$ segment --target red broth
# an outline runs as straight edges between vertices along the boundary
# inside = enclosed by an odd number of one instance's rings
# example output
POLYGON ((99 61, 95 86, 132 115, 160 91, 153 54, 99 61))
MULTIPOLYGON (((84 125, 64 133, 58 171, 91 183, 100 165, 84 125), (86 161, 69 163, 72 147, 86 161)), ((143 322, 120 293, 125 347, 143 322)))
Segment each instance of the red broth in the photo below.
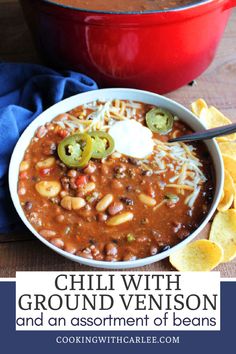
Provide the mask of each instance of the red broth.
POLYGON ((172 8, 179 7, 195 2, 188 0, 131 0, 95 0, 91 1, 85 0, 52 0, 52 2, 77 8, 85 9, 89 10, 112 11, 145 11, 167 9, 172 8))
MULTIPOLYGON (((29 221, 36 230, 51 243, 66 251, 89 259, 109 261, 125 261, 152 256, 171 247, 187 237, 199 226, 210 209, 214 191, 214 174, 212 161, 204 143, 185 144, 181 143, 169 144, 168 139, 192 132, 190 128, 177 117, 173 118, 173 128, 166 134, 152 133, 155 144, 152 154, 145 158, 137 159, 120 153, 116 150, 104 159, 93 158, 82 168, 76 168, 66 165, 59 159, 57 146, 66 138, 70 139, 79 132, 99 130, 110 132, 110 126, 131 119, 138 121, 141 128, 145 130, 147 113, 154 107, 138 102, 113 100, 106 102, 95 102, 77 107, 69 112, 61 115, 38 129, 26 151, 20 169, 18 187, 19 198, 23 209, 29 221), (105 206, 100 203, 105 197, 105 206), (100 121, 96 120, 100 113, 100 121)), ((128 133, 128 141, 134 145, 132 136, 128 133)))

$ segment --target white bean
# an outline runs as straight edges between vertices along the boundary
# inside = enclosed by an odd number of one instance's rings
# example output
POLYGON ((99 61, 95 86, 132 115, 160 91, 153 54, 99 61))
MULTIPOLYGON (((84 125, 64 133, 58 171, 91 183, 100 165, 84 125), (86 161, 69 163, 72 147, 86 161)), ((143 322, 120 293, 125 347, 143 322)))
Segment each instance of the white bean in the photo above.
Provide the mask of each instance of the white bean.
POLYGON ((42 182, 38 182, 35 186, 36 190, 41 196, 49 198, 55 197, 60 193, 61 189, 61 184, 57 181, 40 181, 42 182))
POLYGON ((29 161, 22 161, 20 165, 20 172, 23 172, 29 169, 30 165, 29 161))
POLYGON ((107 221, 107 225, 110 226, 116 226, 132 220, 134 216, 133 213, 129 212, 125 212, 118 215, 112 217, 107 221))
POLYGON ((96 206, 96 210, 99 212, 102 212, 106 210, 113 201, 113 196, 112 194, 108 194, 106 195, 100 200, 96 206))
POLYGON ((39 161, 36 165, 36 169, 49 168, 53 167, 56 161, 54 157, 49 157, 51 158, 48 158, 42 161, 39 161))
POLYGON ((155 206, 156 204, 156 200, 149 196, 145 194, 140 194, 139 196, 139 200, 144 204, 148 206, 155 206))
POLYGON ((64 209, 71 210, 78 210, 84 207, 86 204, 85 200, 83 198, 77 197, 65 196, 61 201, 61 205, 64 209))

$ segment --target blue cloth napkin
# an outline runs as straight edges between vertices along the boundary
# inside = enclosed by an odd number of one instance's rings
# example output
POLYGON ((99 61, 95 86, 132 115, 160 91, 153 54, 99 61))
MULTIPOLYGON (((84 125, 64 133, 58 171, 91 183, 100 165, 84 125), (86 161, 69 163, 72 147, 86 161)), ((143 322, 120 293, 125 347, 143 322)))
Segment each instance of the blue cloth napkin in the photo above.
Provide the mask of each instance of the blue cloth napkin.
POLYGON ((39 65, 29 64, 0 63, 0 233, 11 231, 19 221, 11 201, 9 193, 7 175, 10 157, 14 147, 21 134, 24 130, 43 110, 67 97, 83 92, 96 89, 98 88, 95 82, 87 76, 75 72, 69 71, 60 73, 51 69, 39 65))

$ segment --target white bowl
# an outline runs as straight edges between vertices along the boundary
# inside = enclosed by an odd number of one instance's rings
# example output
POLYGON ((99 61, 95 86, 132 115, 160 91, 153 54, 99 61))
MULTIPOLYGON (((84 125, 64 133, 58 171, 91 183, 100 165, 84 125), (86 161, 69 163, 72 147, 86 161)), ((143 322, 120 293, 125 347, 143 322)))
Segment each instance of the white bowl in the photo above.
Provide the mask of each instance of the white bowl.
POLYGON ((45 111, 36 118, 27 128, 21 136, 15 147, 11 158, 9 170, 9 184, 12 201, 21 219, 31 232, 42 242, 56 252, 63 256, 79 263, 94 267, 116 269, 139 267, 159 261, 167 257, 173 252, 179 249, 194 239, 202 230, 207 224, 214 213, 219 202, 223 186, 223 163, 218 146, 214 140, 207 140, 206 144, 214 164, 216 184, 215 192, 213 202, 209 212, 204 220, 196 230, 188 237, 172 248, 156 255, 132 261, 113 262, 99 261, 87 259, 66 252, 54 246, 40 235, 29 222, 26 217, 20 203, 17 192, 18 177, 19 165, 23 158, 25 151, 29 144, 37 128, 42 125, 50 121, 59 114, 68 111, 77 106, 99 99, 125 99, 139 101, 149 104, 158 105, 175 113, 182 121, 186 123, 195 131, 206 129, 201 121, 196 118, 190 111, 179 104, 167 98, 150 92, 132 89, 122 89, 116 88, 114 89, 105 89, 87 92, 70 97, 56 104, 45 111))

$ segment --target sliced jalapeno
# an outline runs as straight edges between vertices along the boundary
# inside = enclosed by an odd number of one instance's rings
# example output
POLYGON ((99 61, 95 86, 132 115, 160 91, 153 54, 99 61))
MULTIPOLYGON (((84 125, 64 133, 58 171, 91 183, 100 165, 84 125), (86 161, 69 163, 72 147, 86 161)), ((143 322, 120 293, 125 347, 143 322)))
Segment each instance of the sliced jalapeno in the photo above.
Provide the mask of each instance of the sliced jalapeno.
POLYGON ((87 134, 83 133, 70 136, 66 138, 60 142, 57 149, 60 160, 66 165, 70 167, 76 167, 81 168, 87 165, 92 156, 93 149, 93 145, 91 137, 87 134))
POLYGON ((150 110, 146 115, 146 122, 148 127, 152 132, 161 134, 162 135, 169 133, 172 130, 174 119, 173 115, 168 111, 162 108, 158 107, 150 110))
POLYGON ((101 159, 106 157, 111 154, 114 150, 114 146, 115 146, 113 138, 107 133, 102 131, 93 131, 95 132, 90 132, 89 135, 91 136, 92 140, 93 147, 92 158, 101 159))

